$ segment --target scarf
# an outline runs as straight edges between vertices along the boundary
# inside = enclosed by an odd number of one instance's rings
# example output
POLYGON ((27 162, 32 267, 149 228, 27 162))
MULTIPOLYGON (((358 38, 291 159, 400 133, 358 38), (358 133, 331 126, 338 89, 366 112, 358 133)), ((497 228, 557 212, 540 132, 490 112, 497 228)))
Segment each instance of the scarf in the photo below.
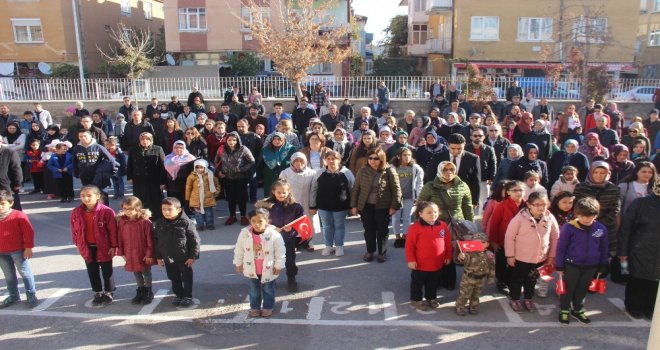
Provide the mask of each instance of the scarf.
POLYGON ((527 143, 529 144, 525 145, 523 156, 521 157, 520 162, 524 162, 528 164, 531 170, 533 170, 542 175, 541 167, 538 158, 535 160, 530 160, 528 157, 529 151, 532 149, 536 149, 537 153, 539 149, 537 145, 532 143, 527 143))
POLYGON ((182 155, 178 156, 171 152, 166 158, 164 164, 165 169, 171 177, 172 179, 176 178, 179 171, 182 166, 191 162, 197 159, 187 151, 185 141, 179 140, 175 142, 173 146, 179 144, 183 145, 184 151, 182 155))
POLYGON ((517 121, 517 126, 520 132, 524 134, 528 134, 532 132, 533 118, 531 114, 527 112, 524 112, 521 118, 517 121))
POLYGON ((205 192, 204 175, 207 175, 207 180, 209 187, 209 191, 214 194, 216 191, 215 185, 213 179, 213 173, 208 168, 208 162, 203 159, 199 159, 194 161, 194 167, 200 166, 204 166, 206 172, 200 173, 195 170, 193 171, 198 178, 198 186, 200 203, 200 207, 199 209, 201 214, 205 213, 203 204, 205 199, 205 192))
POLYGON ((631 161, 627 159, 623 162, 619 162, 616 160, 619 154, 624 151, 630 153, 628 147, 622 144, 617 144, 612 146, 610 158, 608 160, 609 165, 613 172, 622 173, 622 172, 631 171, 632 168, 636 165, 631 161))
POLYGON ((580 147, 580 152, 585 153, 590 160, 603 155, 605 147, 603 147, 600 143, 598 134, 594 133, 595 132, 590 132, 585 135, 586 142, 580 147), (589 140, 594 138, 597 142, 597 145, 593 147, 589 145, 589 140))
POLYGON ((567 144, 573 144, 576 148, 576 152, 572 153, 570 153, 566 151, 564 151, 565 155, 563 165, 564 166, 570 165, 570 163, 572 160, 577 154, 578 153, 577 148, 579 147, 579 143, 575 140, 574 139, 570 139, 565 141, 564 143, 564 147, 565 149, 567 144))
POLYGON ((265 165, 270 169, 274 169, 278 166, 285 161, 285 157, 294 147, 288 143, 285 135, 279 132, 273 133, 273 138, 278 137, 284 143, 280 148, 275 149, 272 144, 272 138, 270 144, 265 147, 262 152, 262 156, 264 160, 265 165))
POLYGON ((2 136, 3 136, 7 139, 7 143, 11 145, 12 144, 19 138, 22 133, 17 123, 10 123, 10 124, 6 126, 13 125, 16 127, 16 132, 12 134, 13 133, 9 133, 7 129, 3 132, 2 136))
POLYGON ((590 186, 599 188, 603 188, 607 186, 609 177, 610 170, 609 165, 607 162, 603 161, 594 161, 591 165, 591 167, 589 171, 589 173, 585 182, 586 183, 590 186), (598 168, 603 168, 607 170, 608 172, 608 176, 604 182, 600 183, 595 183, 593 179, 592 175, 595 169, 597 169, 598 168))
POLYGON ((342 138, 341 140, 337 140, 335 136, 332 140, 333 144, 332 150, 337 152, 341 154, 343 158, 346 147, 346 146, 349 142, 347 139, 345 130, 340 128, 338 128, 334 130, 333 135, 338 131, 342 134, 342 138))

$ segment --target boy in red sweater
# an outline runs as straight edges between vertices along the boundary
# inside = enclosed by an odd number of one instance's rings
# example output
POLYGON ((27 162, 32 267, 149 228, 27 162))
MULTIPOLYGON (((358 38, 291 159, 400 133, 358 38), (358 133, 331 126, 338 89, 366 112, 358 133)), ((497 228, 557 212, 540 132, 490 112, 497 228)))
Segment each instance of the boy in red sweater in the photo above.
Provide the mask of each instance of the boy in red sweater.
POLYGON ((0 304, 0 308, 4 308, 17 302, 20 301, 20 297, 16 272, 17 267, 23 280, 27 299, 27 306, 31 308, 37 306, 38 302, 36 295, 35 283, 34 278, 29 266, 28 261, 33 255, 32 249, 34 246, 34 230, 26 214, 21 211, 11 209, 14 201, 12 194, 5 190, 0 190, 0 267, 4 274, 9 294, 0 304))
POLYGON ((405 244, 405 253, 408 266, 411 270, 411 305, 419 310, 426 311, 432 308, 438 308, 439 304, 437 300, 437 287, 442 267, 450 262, 452 255, 451 237, 450 232, 446 224, 439 220, 439 207, 433 202, 422 201, 418 203, 416 213, 420 219, 409 227, 405 244), (426 300, 422 301, 424 296, 426 300))
POLYGON ((44 175, 43 175, 45 164, 42 158, 42 151, 40 150, 40 146, 41 140, 35 139, 30 142, 29 149, 25 153, 24 159, 23 161, 28 164, 29 171, 34 184, 34 189, 28 194, 37 194, 42 192, 44 188, 44 175))

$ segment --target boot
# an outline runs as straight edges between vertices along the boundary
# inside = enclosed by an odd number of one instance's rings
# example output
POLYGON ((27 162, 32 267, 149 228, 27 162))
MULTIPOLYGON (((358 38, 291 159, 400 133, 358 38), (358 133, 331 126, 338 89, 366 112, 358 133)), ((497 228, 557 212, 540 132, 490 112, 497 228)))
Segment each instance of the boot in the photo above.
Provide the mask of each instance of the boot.
POLYGON ((136 290, 136 295, 135 297, 131 299, 131 304, 136 305, 140 304, 143 299, 144 295, 144 287, 138 287, 136 290))
POLYGON ((144 292, 141 304, 146 305, 146 304, 150 304, 154 298, 154 293, 153 295, 152 287, 144 287, 144 292))
POLYGON ((288 276, 287 286, 287 290, 292 293, 293 293, 297 292, 298 288, 298 285, 295 276, 290 276, 289 278, 288 276))

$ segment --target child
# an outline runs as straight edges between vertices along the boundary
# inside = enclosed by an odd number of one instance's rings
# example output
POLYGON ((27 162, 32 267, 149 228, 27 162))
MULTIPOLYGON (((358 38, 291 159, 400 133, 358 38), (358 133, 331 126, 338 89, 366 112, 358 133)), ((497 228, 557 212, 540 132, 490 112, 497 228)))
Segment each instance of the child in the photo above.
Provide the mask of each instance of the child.
POLYGON ((573 205, 575 197, 571 192, 563 191, 556 194, 552 199, 550 207, 550 211, 556 219, 560 228, 564 224, 570 221, 574 218, 573 213, 573 205))
POLYGON ((402 193, 402 206, 392 217, 392 227, 396 237, 394 244, 395 248, 405 248, 405 234, 411 225, 411 219, 413 212, 413 206, 423 186, 424 170, 414 161, 411 148, 401 148, 390 164, 394 168, 399 177, 402 193), (399 226, 403 220, 403 227, 399 226))
POLYGON ((48 170, 51 172, 56 184, 57 189, 57 193, 61 198, 60 202, 72 202, 74 197, 73 182, 73 157, 71 153, 67 152, 68 148, 66 143, 60 142, 55 147, 55 154, 52 155, 48 161, 47 166, 48 170))
POLYGON ((5 308, 20 300, 16 270, 17 269, 22 278, 26 292, 27 304, 28 308, 34 308, 39 303, 36 295, 35 282, 28 261, 33 255, 32 249, 34 246, 34 230, 26 214, 21 211, 12 209, 14 199, 12 193, 6 190, 0 190, 0 267, 4 274, 9 296, 0 302, 0 308, 5 308))
POLYGON ((154 263, 153 255, 153 227, 151 221, 147 218, 151 217, 151 212, 147 209, 143 209, 143 205, 139 198, 132 196, 128 196, 121 202, 121 210, 118 215, 118 248, 117 255, 122 256, 126 262, 125 267, 126 271, 133 272, 137 285, 137 294, 130 302, 135 305, 141 304, 144 305, 151 303, 154 297, 152 289, 152 278, 151 267, 154 263))
POLYGON ((565 166, 561 169, 561 173, 558 180, 553 184, 551 189, 550 196, 552 198, 561 192, 566 191, 571 193, 575 190, 575 186, 579 183, 578 176, 578 170, 576 167, 568 165, 569 166, 565 166))
POLYGON ((431 308, 438 308, 439 304, 437 300, 437 289, 442 267, 450 262, 452 257, 451 234, 446 224, 439 220, 439 207, 433 202, 422 201, 417 204, 416 214, 420 219, 409 227, 405 244, 405 253, 407 264, 411 270, 411 305, 419 310, 425 311, 431 308), (424 295, 426 301, 421 300, 424 295))
POLYGON ((119 146, 119 139, 115 136, 111 136, 105 141, 105 146, 108 151, 115 159, 119 165, 116 174, 111 176, 111 181, 113 186, 114 192, 114 199, 122 199, 124 196, 124 191, 125 187, 124 182, 124 176, 126 175, 127 165, 127 156, 119 146))
POLYGON ((194 161, 194 171, 188 177, 186 181, 185 198, 189 202, 189 206, 194 213, 198 231, 202 231, 206 229, 215 230, 214 221, 214 208, 216 205, 216 198, 220 193, 220 185, 218 179, 214 176, 212 171, 208 169, 208 162, 203 159, 198 159, 194 161))
MULTIPOLYGON (((481 251, 469 252, 461 252, 458 256, 458 260, 463 263, 464 271, 460 286, 459 294, 456 301, 456 314, 460 316, 465 316, 467 303, 469 300, 469 313, 473 315, 478 314, 478 309, 479 299, 482 289, 489 280, 494 280, 495 274, 495 258, 493 252, 486 250, 481 251)), ((481 241, 485 249, 488 245, 488 240, 486 235, 482 233, 475 233, 470 240, 476 240, 481 241)))
POLYGON ((30 174, 34 184, 34 189, 28 194, 37 194, 42 192, 44 188, 44 167, 45 163, 41 159, 42 152, 40 148, 41 141, 37 139, 33 139, 30 143, 29 147, 31 148, 26 151, 24 158, 24 162, 28 164, 30 174))
POLYGON ((278 180, 271 185, 271 196, 257 202, 254 206, 269 209, 269 213, 270 223, 279 229, 285 244, 286 252, 286 260, 285 264, 287 276, 287 290, 292 293, 297 292, 298 288, 296 278, 298 271, 296 264, 296 247, 300 241, 298 233, 288 224, 305 215, 303 208, 294 198, 288 182, 283 180, 278 180))
POLYGON ((171 304, 176 307, 189 308, 193 303, 192 297, 193 277, 192 266, 195 260, 199 258, 200 246, 200 239, 193 223, 183 211, 181 202, 173 197, 166 197, 161 203, 162 217, 154 220, 154 255, 159 265, 166 268, 167 275, 171 282, 175 297, 171 304))
POLYGON ((125 127, 127 123, 125 120, 125 116, 123 114, 119 113, 116 117, 116 121, 113 128, 113 135, 119 139, 123 138, 124 134, 125 127))
POLYGON ((248 213, 248 217, 250 221, 250 226, 243 228, 240 232, 235 246, 233 262, 237 273, 241 273, 249 279, 249 296, 250 306, 249 317, 268 317, 272 316, 275 299, 275 281, 284 266, 285 256, 285 247, 283 239, 275 226, 269 224, 269 212, 262 207, 248 213))
POLYGON ((115 254, 118 245, 117 236, 117 223, 114 211, 101 202, 101 191, 97 186, 87 185, 80 190, 80 196, 82 204, 74 209, 70 218, 73 242, 85 262, 92 289, 96 293, 91 304, 95 306, 102 306, 109 305, 113 300, 113 294, 115 287, 113 276, 112 259, 115 254), (102 283, 99 269, 103 279, 102 283))
POLYGON ((63 126, 60 130, 61 140, 69 140, 70 138, 68 134, 69 133, 68 128, 64 127, 63 126))
POLYGON ((525 184, 523 198, 526 202, 531 193, 536 192, 540 192, 547 195, 547 191, 544 187, 539 184, 540 180, 540 175, 536 171, 530 170, 525 173, 523 179, 525 184))
POLYGON ((556 268, 566 284, 567 292, 560 296, 560 305, 559 322, 563 324, 569 324, 569 315, 581 322, 587 324, 591 322, 583 308, 583 302, 586 296, 591 281, 596 272, 606 272, 608 265, 608 237, 607 228, 595 220, 600 210, 600 203, 592 197, 585 197, 576 201, 574 208, 576 219, 562 226, 557 245, 556 268))

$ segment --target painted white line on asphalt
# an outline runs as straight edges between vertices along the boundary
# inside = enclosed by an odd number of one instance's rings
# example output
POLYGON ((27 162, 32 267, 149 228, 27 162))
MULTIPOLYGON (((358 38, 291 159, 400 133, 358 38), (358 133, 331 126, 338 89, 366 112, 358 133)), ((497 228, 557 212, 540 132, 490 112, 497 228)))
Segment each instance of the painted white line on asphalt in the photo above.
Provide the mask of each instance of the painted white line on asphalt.
POLYGON ((36 307, 33 309, 33 313, 35 311, 43 311, 45 310, 51 306, 61 298, 65 295, 71 291, 71 289, 67 288, 63 288, 57 290, 42 302, 36 307))
POLYGON ((156 293, 154 294, 154 298, 152 302, 142 307, 140 311, 136 314, 141 315, 147 315, 151 314, 164 298, 168 293, 170 291, 167 289, 158 289, 156 293))
POLYGON ((325 298, 323 297, 312 297, 309 303, 309 306, 306 318, 308 320, 320 320, 324 302, 325 302, 325 298))
POLYGON ((505 297, 502 297, 497 299, 498 304, 499 303, 503 310, 507 318, 510 323, 523 323, 522 317, 512 310, 509 304, 509 299, 505 297))
POLYGON ((385 321, 390 321, 395 320, 399 317, 398 315, 396 303, 393 292, 389 291, 385 291, 381 293, 384 309, 384 317, 385 321))
POLYGON ((314 264, 323 263, 327 263, 339 260, 338 258, 325 258, 323 259, 314 259, 304 260, 296 263, 297 266, 311 265, 314 264))
POLYGON ((289 308, 288 305, 289 305, 289 301, 285 301, 287 300, 283 301, 282 300, 282 304, 280 312, 281 314, 285 314, 293 310, 293 308, 289 308))
POLYGON ((346 265, 335 267, 323 269, 319 269, 318 271, 328 271, 337 270, 348 269, 362 266, 367 265, 369 265, 370 264, 365 262, 363 263, 354 264, 350 265, 346 265))
POLYGON ((625 304, 623 300, 618 298, 608 298, 608 300, 627 316, 629 319, 638 324, 648 324, 650 323, 642 319, 636 319, 631 316, 626 312, 625 308, 625 304))
POLYGON ((246 297, 244 301, 240 306, 239 310, 236 314, 232 319, 233 321, 238 322, 243 322, 247 320, 249 313, 250 306, 249 303, 249 295, 246 295, 246 297))

